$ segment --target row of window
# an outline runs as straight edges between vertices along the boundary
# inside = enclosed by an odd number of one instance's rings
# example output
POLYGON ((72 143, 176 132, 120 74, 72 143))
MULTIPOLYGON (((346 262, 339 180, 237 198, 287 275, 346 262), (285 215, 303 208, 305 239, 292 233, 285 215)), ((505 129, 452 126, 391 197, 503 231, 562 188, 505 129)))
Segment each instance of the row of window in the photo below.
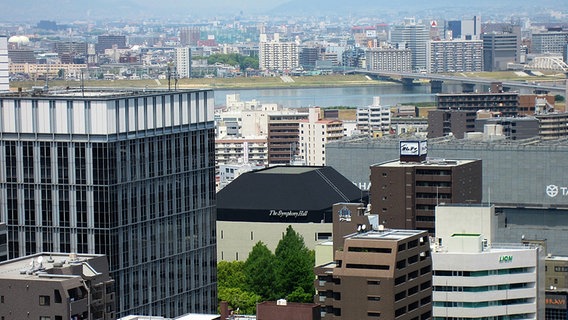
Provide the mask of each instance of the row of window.
POLYGON ((454 307, 465 308, 478 308, 494 306, 504 306, 521 304, 525 304, 534 303, 534 298, 520 298, 518 299, 513 299, 490 301, 473 302, 451 301, 434 301, 433 304, 434 307, 443 307, 450 308, 454 307))
POLYGON ((534 268, 522 267, 517 268, 501 269, 490 270, 472 271, 457 271, 439 270, 435 270, 433 274, 435 276, 450 276, 471 277, 476 277, 496 275, 518 274, 523 273, 530 273, 534 272, 534 268))

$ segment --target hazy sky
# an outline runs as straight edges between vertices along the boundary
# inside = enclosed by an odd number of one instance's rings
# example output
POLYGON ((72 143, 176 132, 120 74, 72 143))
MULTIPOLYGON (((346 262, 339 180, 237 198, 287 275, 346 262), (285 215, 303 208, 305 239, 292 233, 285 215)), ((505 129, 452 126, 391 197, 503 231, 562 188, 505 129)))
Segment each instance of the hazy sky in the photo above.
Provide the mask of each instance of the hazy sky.
POLYGON ((0 17, 0 21, 29 20, 45 20, 72 21, 76 19, 84 19, 88 17, 95 19, 100 19, 106 17, 144 18, 155 17, 165 18, 170 15, 174 18, 193 16, 210 16, 232 14, 238 15, 241 11, 246 15, 263 13, 289 0, 154 0, 42 0, 20 1, 12 0, 9 6, 4 6, 0 17))

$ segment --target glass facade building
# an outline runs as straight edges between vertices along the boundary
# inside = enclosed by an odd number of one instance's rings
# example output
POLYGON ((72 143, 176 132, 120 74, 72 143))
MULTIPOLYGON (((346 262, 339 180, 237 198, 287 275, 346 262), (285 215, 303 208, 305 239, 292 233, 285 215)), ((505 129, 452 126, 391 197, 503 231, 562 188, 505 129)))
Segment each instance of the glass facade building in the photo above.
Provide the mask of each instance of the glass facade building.
POLYGON ((215 172, 214 149, 213 92, 208 90, 180 91, 67 91, 60 92, 8 93, 0 95, 0 222, 6 222, 8 233, 8 255, 12 258, 43 252, 62 252, 107 255, 112 279, 116 281, 116 305, 119 317, 131 314, 155 315, 174 317, 190 312, 201 313, 216 313, 215 172))

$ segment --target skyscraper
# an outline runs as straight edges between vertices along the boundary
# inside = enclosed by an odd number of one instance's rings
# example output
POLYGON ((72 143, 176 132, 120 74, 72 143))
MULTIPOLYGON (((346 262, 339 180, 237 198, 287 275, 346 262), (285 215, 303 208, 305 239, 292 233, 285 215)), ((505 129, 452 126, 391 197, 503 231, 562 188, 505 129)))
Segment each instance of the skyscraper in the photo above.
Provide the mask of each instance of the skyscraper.
POLYGON ((188 312, 211 313, 216 311, 215 177, 214 148, 213 95, 211 90, 159 91, 109 90, 105 91, 65 90, 65 91, 0 94, 0 200, 0 221, 7 223, 9 257, 13 258, 40 252, 63 252, 108 255, 111 277, 116 281, 118 315, 141 314, 174 317, 188 312))
POLYGON ((409 48, 412 53, 411 61, 412 69, 414 71, 420 71, 427 70, 428 65, 427 58, 427 48, 429 40, 429 27, 417 24, 413 18, 406 18, 404 24, 394 26, 391 32, 391 43, 398 45, 399 49, 409 48))
POLYGON ((520 47, 521 39, 520 28, 517 26, 511 26, 509 29, 502 32, 483 33, 481 37, 483 41, 483 55, 484 71, 498 71, 507 70, 508 64, 511 63, 518 63, 520 60, 520 47))

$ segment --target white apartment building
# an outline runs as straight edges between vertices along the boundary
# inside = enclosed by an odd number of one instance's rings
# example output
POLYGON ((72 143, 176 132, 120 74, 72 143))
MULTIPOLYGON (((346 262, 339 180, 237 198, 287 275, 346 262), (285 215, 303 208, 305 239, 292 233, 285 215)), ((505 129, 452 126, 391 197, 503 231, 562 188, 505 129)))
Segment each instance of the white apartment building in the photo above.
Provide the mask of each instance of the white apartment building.
POLYGON ((366 134, 373 137, 381 136, 384 134, 389 134, 391 125, 391 113, 389 107, 380 105, 380 97, 374 97, 372 106, 358 107, 356 113, 356 118, 357 128, 362 134, 366 134))
POLYGON ((177 76, 180 78, 191 78, 191 51, 190 47, 177 47, 176 50, 176 64, 177 76))
POLYGON ((366 68, 369 70, 391 72, 412 72, 412 67, 411 60, 412 54, 410 49, 381 48, 373 48, 365 51, 366 61, 366 68))
POLYGON ((242 163, 249 163, 264 166, 268 164, 268 145, 266 136, 261 137, 243 138, 235 138, 215 139, 215 148, 216 164, 218 168, 222 165, 242 163))
POLYGON ((0 36, 0 91, 9 91, 9 74, 8 70, 9 68, 8 51, 7 47, 8 43, 8 40, 6 36, 0 36))
POLYGON ((430 41, 428 48, 427 57, 429 64, 428 71, 432 73, 457 72, 478 72, 483 71, 483 41, 479 40, 453 40, 449 41, 430 41))
POLYGON ((269 41, 266 34, 260 34, 259 55, 259 68, 262 70, 272 70, 285 71, 294 69, 299 67, 299 48, 297 42, 281 42, 279 38, 279 34, 275 33, 273 39, 269 41))
POLYGON ((340 140, 344 135, 344 130, 342 120, 322 120, 320 117, 320 107, 314 107, 309 109, 308 119, 300 122, 299 132, 300 152, 300 157, 305 165, 314 166, 323 166, 326 164, 325 157, 325 146, 328 142, 340 140))
POLYGON ((433 288, 433 320, 449 319, 544 319, 544 253, 541 247, 521 244, 494 244, 492 240, 498 223, 494 207, 485 205, 440 205, 436 207, 436 239, 432 250, 433 288))

